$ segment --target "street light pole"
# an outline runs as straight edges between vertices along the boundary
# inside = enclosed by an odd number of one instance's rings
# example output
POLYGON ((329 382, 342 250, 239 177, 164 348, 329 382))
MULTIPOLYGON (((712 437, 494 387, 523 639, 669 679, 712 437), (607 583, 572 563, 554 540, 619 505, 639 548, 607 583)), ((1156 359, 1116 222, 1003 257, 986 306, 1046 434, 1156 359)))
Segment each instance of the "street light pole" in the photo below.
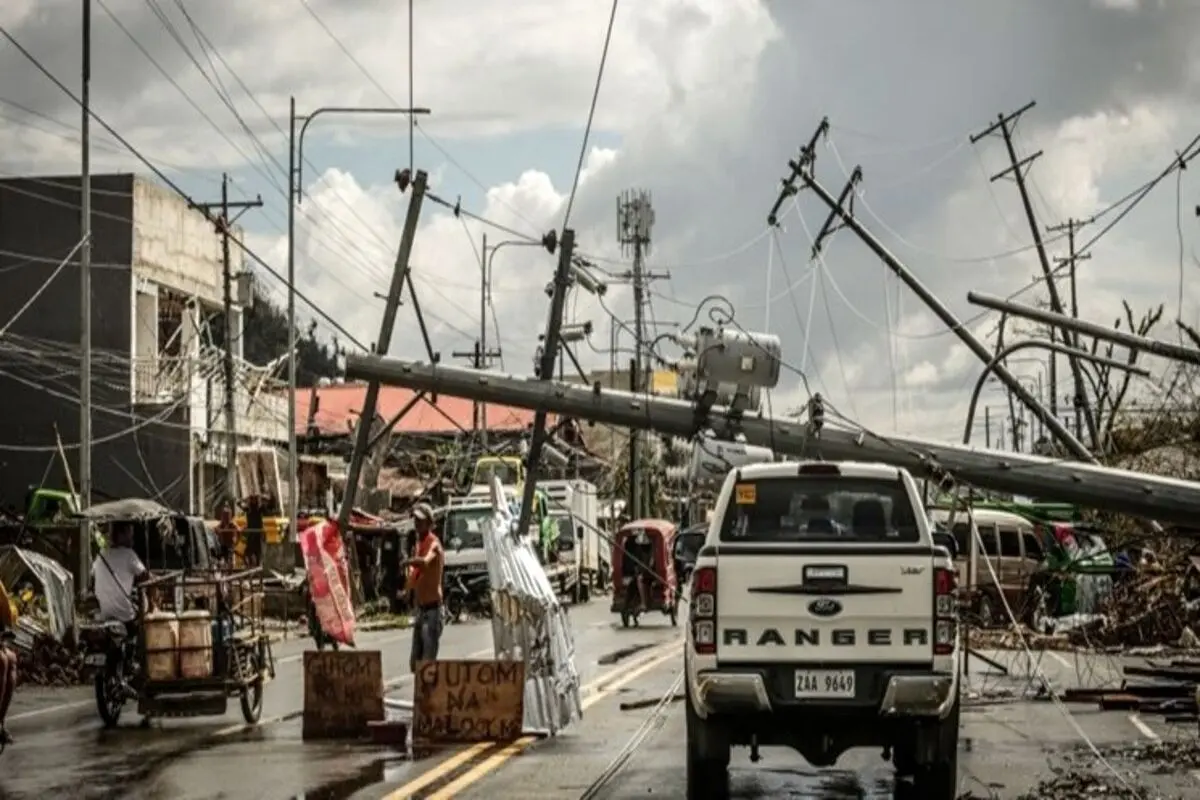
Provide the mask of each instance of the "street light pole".
POLYGON ((289 121, 288 227, 287 264, 288 299, 287 304, 289 361, 288 372, 288 505, 285 510, 290 531, 294 534, 298 526, 298 449, 296 425, 297 363, 297 347, 295 273, 295 210, 303 196, 302 174, 304 161, 303 153, 304 139, 309 125, 321 115, 407 115, 410 119, 416 115, 427 115, 432 112, 427 108, 359 107, 331 106, 318 108, 307 115, 297 115, 294 95, 290 98, 289 121))

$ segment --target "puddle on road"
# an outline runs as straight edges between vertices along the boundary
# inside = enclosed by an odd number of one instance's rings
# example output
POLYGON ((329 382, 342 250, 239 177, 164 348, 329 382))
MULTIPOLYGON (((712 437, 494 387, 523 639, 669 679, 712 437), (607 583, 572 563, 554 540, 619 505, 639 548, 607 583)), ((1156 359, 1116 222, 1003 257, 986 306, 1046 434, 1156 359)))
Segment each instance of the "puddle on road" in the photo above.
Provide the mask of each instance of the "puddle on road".
POLYGON ((321 785, 311 790, 295 796, 292 800, 349 800, 354 794, 371 786, 396 780, 400 770, 412 763, 406 758, 392 757, 377 760, 355 773, 321 785))
POLYGON ((646 643, 648 644, 637 644, 624 647, 601 656, 596 662, 600 665, 611 665, 638 653, 652 648, 654 644, 646 643))

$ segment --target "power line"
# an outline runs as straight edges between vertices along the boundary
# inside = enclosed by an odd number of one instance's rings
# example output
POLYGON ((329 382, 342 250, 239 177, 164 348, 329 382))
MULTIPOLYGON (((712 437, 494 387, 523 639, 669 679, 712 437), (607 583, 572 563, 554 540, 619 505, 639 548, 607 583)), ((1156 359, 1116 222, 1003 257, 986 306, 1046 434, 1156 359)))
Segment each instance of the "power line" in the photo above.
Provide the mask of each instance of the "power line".
POLYGON ((567 203, 562 226, 563 230, 567 228, 586 159, 589 140, 608 55, 619 0, 613 0, 600 60, 584 132, 578 161, 567 203))
MULTIPOLYGON (((199 208, 195 202, 181 187, 154 164, 92 109, 87 108, 87 114, 100 125, 141 163, 169 188, 185 200, 190 208, 200 211, 210 223, 216 224, 216 219, 211 213, 199 208)), ((16 39, 5 26, 0 25, 0 34, 61 91, 83 109, 83 103, 75 94, 16 39)), ((349 342, 365 352, 368 348, 297 288, 293 287, 296 295, 349 342)), ((239 238, 231 236, 231 241, 241 251, 278 280, 286 285, 285 279, 239 238)))

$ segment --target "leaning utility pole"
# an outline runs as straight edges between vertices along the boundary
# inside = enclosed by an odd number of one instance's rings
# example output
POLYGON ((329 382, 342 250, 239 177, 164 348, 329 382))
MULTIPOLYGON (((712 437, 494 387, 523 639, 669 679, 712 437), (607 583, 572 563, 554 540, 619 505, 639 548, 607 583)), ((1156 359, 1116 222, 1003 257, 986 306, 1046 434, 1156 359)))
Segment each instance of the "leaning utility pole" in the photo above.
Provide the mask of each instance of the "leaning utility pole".
MULTIPOLYGON (((1004 140, 1011 164, 1008 168, 990 177, 993 182, 1011 174, 1016 182, 1042 270, 1051 307, 1055 314, 1064 314, 1064 308, 1059 295, 1054 273, 1050 265, 1034 210, 1030 200, 1025 180, 1025 169, 1044 153, 1040 150, 1022 159, 1018 159, 1012 136, 1015 124, 1023 114, 1036 106, 1035 100, 1012 113, 998 115, 997 121, 980 133, 971 136, 969 141, 973 144, 999 130, 1004 140)), ((1073 376, 1077 404, 1087 425, 1093 447, 1099 447, 1096 424, 1087 399, 1082 366, 1076 357, 1068 354, 1068 360, 1073 376)), ((1061 333, 1064 342, 1078 345, 1064 328, 1061 333)), ((1057 386, 1053 385, 1051 391, 1057 393, 1057 386)), ((1053 341, 1054 336, 1052 328, 1051 336, 1053 341)))
MULTIPOLYGON (((1077 273, 1076 266, 1078 261, 1091 259, 1090 253, 1076 253, 1076 232, 1093 220, 1078 220, 1071 218, 1065 223, 1047 228, 1047 232, 1052 233, 1066 231, 1068 243, 1068 256, 1056 258, 1055 262, 1058 267, 1067 267, 1069 277, 1070 317, 1078 320, 1077 273)), ((1076 438, 1082 438, 1082 422, 1081 397, 1077 391, 1072 397, 1072 404, 1074 411, 1076 438)), ((1075 348, 1079 348, 1079 336, 1077 332, 1073 332, 1070 342, 1075 348)), ((1057 407, 1052 405, 1052 413, 1056 413, 1057 407)), ((1051 378, 1052 388, 1057 386, 1051 378)), ((1051 352, 1051 358, 1055 359, 1055 354, 1051 352)), ((1056 363, 1052 359, 1051 366, 1056 363)))
MULTIPOLYGON (((556 361, 558 354, 567 292, 571 285, 575 235, 572 229, 564 228, 559 243, 559 258, 554 277, 550 308, 537 377, 540 381, 549 382, 553 380, 556 361)), ((532 518, 532 511, 542 452, 545 445, 547 414, 545 410, 535 410, 534 418, 527 457, 526 475, 521 502, 517 531, 520 536, 525 536, 532 518)), ((538 552, 542 553, 539 540, 538 552)))
MULTIPOLYGON (((991 364, 993 353, 894 255, 845 207, 817 181, 813 174, 815 151, 811 142, 799 158, 788 163, 792 170, 791 175, 783 181, 782 195, 796 194, 795 182, 799 180, 833 211, 842 225, 851 229, 860 239, 901 281, 905 283, 946 326, 951 329, 963 344, 985 364, 991 364)), ((1017 398, 1037 416, 1045 420, 1046 427, 1077 459, 1094 463, 1095 459, 1084 445, 1058 420, 1050 416, 1047 410, 1002 363, 993 366, 993 372, 1017 398)), ((860 175, 861 171, 856 166, 855 173, 860 175)))
MULTIPOLYGON (((652 365, 646 350, 646 328, 644 316, 646 302, 646 288, 649 281, 665 276, 645 273, 644 258, 651 250, 651 232, 656 218, 649 192, 641 190, 626 190, 617 198, 617 237, 625 255, 631 255, 633 259, 632 269, 626 276, 633 288, 635 353, 631 366, 631 390, 637 393, 647 392, 652 365)), ((631 431, 629 441, 629 514, 632 519, 643 518, 645 493, 648 488, 642 462, 641 431, 631 431)))
MULTIPOLYGON (((427 184, 427 173, 421 169, 411 181, 412 192, 397 253, 391 282, 385 304, 378 337, 374 347, 374 355, 386 355, 393 337, 396 319, 403 289, 410 279, 410 258, 427 184)), ((338 527, 343 537, 347 537, 349 520, 353 509, 364 462, 370 448, 373 424, 375 420, 380 386, 379 381, 368 381, 356 429, 354 446, 348 466, 344 495, 338 514, 338 527)), ((356 553, 352 540, 346 542, 354 575, 353 590, 357 600, 362 595, 356 553)), ((396 180, 402 193, 409 187, 410 175, 408 170, 397 171, 396 180)))
POLYGON ((222 241, 222 269, 224 324, 224 346, 223 363, 226 454, 226 493, 231 503, 239 499, 239 483, 237 479, 237 438, 233 347, 235 339, 233 323, 233 277, 231 260, 230 239, 232 226, 245 210, 263 206, 261 196, 251 201, 240 201, 230 202, 228 195, 229 178, 227 174, 222 175, 221 201, 217 203, 196 203, 197 207, 206 212, 219 208, 220 216, 215 219, 215 228, 222 241), (230 209, 239 209, 238 215, 230 219, 230 209))
MULTIPOLYGON (((80 180, 81 204, 80 292, 81 356, 80 383, 80 484, 79 501, 81 510, 90 507, 92 488, 92 373, 91 366, 92 352, 91 317, 92 298, 91 279, 91 234, 90 125, 91 20, 91 0, 82 0, 81 133, 81 176, 80 180)), ((80 524, 79 573, 79 590, 81 598, 88 592, 85 577, 91 569, 91 530, 89 522, 80 524)))

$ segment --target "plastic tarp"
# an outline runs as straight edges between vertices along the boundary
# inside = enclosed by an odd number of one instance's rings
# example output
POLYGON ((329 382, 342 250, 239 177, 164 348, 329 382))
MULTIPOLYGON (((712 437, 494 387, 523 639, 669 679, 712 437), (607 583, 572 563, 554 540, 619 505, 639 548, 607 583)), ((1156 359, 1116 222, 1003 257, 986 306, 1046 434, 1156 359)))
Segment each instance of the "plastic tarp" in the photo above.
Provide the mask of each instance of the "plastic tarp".
POLYGON ((491 489, 493 515, 484 527, 484 547, 489 573, 494 613, 492 620, 495 656, 499 660, 521 660, 525 666, 524 731, 554 734, 582 716, 579 676, 575 665, 573 635, 569 620, 529 540, 515 532, 518 515, 497 478, 493 478, 491 489))
POLYGON ((97 523, 101 523, 126 520, 133 521, 146 520, 173 515, 170 509, 152 500, 135 498, 130 498, 95 505, 79 513, 80 517, 97 523))
POLYGON ((75 620, 74 583, 71 573, 59 563, 41 554, 25 549, 13 546, 0 551, 0 579, 11 592, 15 592, 27 575, 32 575, 45 599, 48 628, 56 640, 62 641, 68 632, 73 629, 75 620))
POLYGON ((343 543, 336 522, 324 520, 299 531, 298 537, 305 564, 311 596, 321 628, 329 637, 343 644, 353 645, 356 625, 356 620, 351 598, 348 568, 343 543))

